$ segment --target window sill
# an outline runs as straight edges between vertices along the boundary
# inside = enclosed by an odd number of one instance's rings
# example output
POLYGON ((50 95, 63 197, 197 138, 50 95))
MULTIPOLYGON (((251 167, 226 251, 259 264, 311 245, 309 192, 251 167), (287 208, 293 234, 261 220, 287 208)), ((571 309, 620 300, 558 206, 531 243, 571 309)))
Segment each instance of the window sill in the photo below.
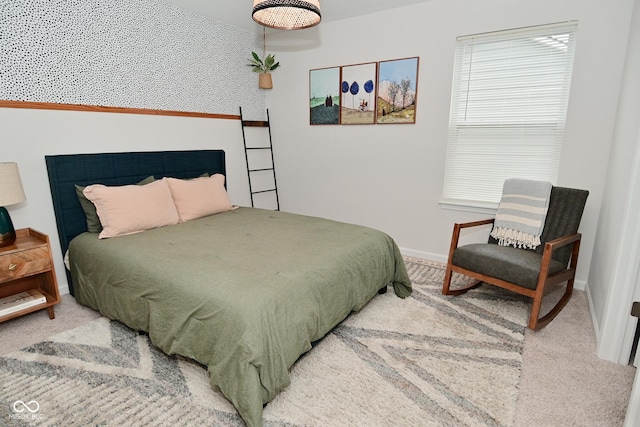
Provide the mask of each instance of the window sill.
POLYGON ((485 202, 469 200, 443 199, 438 202, 442 209, 461 211, 494 215, 496 214, 498 203, 494 202, 485 202))

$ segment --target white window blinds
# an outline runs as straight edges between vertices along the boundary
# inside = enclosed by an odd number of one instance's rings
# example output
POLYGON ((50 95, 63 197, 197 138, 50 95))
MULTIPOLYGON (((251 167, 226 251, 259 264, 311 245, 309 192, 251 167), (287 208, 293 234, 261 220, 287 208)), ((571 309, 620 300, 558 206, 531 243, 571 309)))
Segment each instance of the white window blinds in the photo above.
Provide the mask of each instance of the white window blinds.
POLYGON ((546 180, 555 183, 558 172, 571 79, 577 22, 558 24, 463 37, 457 39, 452 93, 446 166, 443 194, 445 201, 499 202, 504 179, 513 177, 546 180))

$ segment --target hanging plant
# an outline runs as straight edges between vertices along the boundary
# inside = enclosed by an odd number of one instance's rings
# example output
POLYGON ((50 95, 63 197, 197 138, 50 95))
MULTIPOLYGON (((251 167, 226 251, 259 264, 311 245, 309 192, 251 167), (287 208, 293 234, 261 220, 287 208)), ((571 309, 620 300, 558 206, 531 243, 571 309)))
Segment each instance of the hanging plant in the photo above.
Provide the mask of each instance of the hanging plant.
POLYGON ((264 60, 259 57, 255 52, 252 52, 252 56, 249 60, 248 66, 252 67, 252 71, 255 72, 260 73, 259 80, 259 87, 265 89, 271 89, 272 85, 271 72, 277 69, 280 65, 280 63, 275 61, 275 54, 269 54, 265 56, 264 60))
POLYGON ((275 62, 275 54, 267 54, 263 61, 255 52, 252 52, 252 57, 249 61, 248 66, 252 67, 252 71, 262 73, 268 73, 275 70, 280 66, 280 62, 275 62))

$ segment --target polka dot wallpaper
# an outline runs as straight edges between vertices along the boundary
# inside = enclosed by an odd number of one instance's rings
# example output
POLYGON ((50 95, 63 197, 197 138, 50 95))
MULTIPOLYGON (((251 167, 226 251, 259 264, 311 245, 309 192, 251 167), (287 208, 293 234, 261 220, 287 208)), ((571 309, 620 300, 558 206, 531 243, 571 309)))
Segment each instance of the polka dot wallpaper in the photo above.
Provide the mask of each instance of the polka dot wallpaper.
POLYGON ((188 111, 227 114, 238 114, 238 107, 242 106, 244 116, 263 118, 265 107, 264 95, 257 86, 257 77, 246 64, 251 51, 261 47, 260 36, 155 0, 0 0, 0 99, 188 111))

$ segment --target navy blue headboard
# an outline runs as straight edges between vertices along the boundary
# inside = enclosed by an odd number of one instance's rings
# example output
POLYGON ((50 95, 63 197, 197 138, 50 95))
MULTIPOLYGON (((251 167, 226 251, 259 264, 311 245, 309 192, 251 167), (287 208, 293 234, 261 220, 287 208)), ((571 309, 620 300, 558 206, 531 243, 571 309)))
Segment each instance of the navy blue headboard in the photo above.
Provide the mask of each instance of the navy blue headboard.
MULTIPOLYGON (((226 175, 224 150, 192 150, 186 151, 140 152, 60 155, 49 155, 45 157, 59 237, 63 256, 66 252, 70 241, 76 236, 87 230, 85 216, 76 195, 75 184, 84 186, 98 183, 106 185, 124 185, 133 184, 151 175, 158 179, 163 177, 190 178, 196 177, 206 172, 210 174, 220 173, 226 175)), ((72 280, 68 280, 70 291, 73 296, 72 280)))

